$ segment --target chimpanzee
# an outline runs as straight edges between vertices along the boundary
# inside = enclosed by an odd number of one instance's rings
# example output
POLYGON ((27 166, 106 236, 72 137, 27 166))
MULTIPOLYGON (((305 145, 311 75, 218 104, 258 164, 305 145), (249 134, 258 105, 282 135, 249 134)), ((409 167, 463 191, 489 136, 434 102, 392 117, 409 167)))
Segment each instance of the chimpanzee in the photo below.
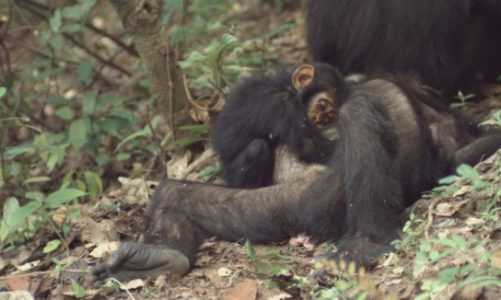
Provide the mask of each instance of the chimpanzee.
POLYGON ((401 75, 410 75, 441 92, 454 92, 458 89, 464 89, 475 80, 495 80, 501 73, 501 39, 498 34, 501 30, 501 0, 375 0, 371 1, 355 0, 308 0, 306 5, 307 9, 307 39, 309 48, 314 60, 335 65, 345 74, 360 72, 367 74, 378 74, 382 72, 401 75))
MULTIPOLYGON (((193 266, 196 251, 203 239, 213 236, 226 240, 235 241, 247 238, 255 242, 281 241, 299 234, 310 236, 316 241, 337 240, 339 250, 333 257, 353 261, 361 265, 370 265, 383 253, 390 250, 389 242, 397 238, 401 225, 400 214, 404 208, 416 200, 421 192, 433 186, 438 178, 460 163, 475 162, 497 150, 501 145, 501 135, 475 137, 467 131, 458 131, 463 125, 446 112, 440 112, 417 99, 426 95, 410 83, 404 88, 386 79, 367 79, 350 85, 351 91, 334 118, 337 134, 336 142, 326 167, 306 169, 300 179, 257 189, 243 189, 173 180, 163 180, 156 190, 145 217, 144 245, 131 242, 125 243, 107 260, 92 271, 97 280, 111 275, 123 280, 138 277, 157 276, 161 274, 185 274, 193 266)), ((316 81, 315 66, 301 66, 297 70, 311 70, 299 76, 302 82, 316 81)), ((269 81, 259 87, 274 90, 277 81, 269 81)), ((247 109, 258 109, 257 105, 247 109)), ((290 99, 287 93, 284 99, 290 99)))
POLYGON ((298 67, 291 75, 291 71, 286 69, 278 70, 274 76, 258 75, 244 81, 230 92, 227 102, 217 118, 213 134, 213 145, 218 154, 223 167, 223 176, 228 185, 235 187, 255 188, 273 184, 273 175, 275 149, 282 144, 286 144, 300 161, 315 163, 327 163, 333 150, 334 142, 317 130, 334 121, 337 111, 349 94, 349 90, 342 77, 336 69, 326 64, 305 65, 298 67))

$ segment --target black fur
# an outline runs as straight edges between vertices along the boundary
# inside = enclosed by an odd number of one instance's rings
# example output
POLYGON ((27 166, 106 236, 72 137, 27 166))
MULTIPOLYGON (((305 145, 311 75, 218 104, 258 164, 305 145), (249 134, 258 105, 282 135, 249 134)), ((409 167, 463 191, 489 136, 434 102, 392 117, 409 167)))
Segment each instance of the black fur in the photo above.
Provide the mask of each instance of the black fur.
POLYGON ((333 148, 334 143, 320 134, 316 127, 308 119, 306 113, 306 107, 308 99, 320 90, 335 87, 339 100, 346 98, 349 92, 340 74, 333 67, 323 64, 314 64, 316 70, 314 82, 298 93, 291 85, 291 70, 281 69, 273 76, 258 75, 245 80, 233 89, 229 96, 226 104, 217 119, 213 135, 213 146, 218 153, 223 166, 223 176, 229 186, 251 188, 260 187, 272 184, 275 148, 281 143, 289 145, 295 155, 301 160, 307 162, 324 163, 328 160, 333 148))
POLYGON ((375 0, 371 1, 359 0, 308 0, 307 5, 307 21, 308 44, 314 60, 335 65, 345 74, 356 72, 367 74, 378 74, 385 73, 411 75, 428 85, 441 91, 455 92, 455 89, 465 88, 465 84, 470 82, 481 74, 493 81, 501 72, 501 40, 498 35, 501 30, 501 5, 499 0, 375 0))
MULTIPOLYGON (((252 190, 170 180, 158 185, 146 215, 146 228, 144 234, 145 247, 134 243, 126 243, 109 259, 95 268, 92 273, 100 280, 110 274, 118 278, 158 276, 167 273, 184 274, 193 266, 198 247, 205 238, 214 236, 231 241, 249 239, 254 242, 267 242, 280 241, 301 233, 309 235, 316 241, 337 240, 339 252, 333 256, 366 266, 371 265, 383 253, 391 250, 390 242, 397 238, 402 224, 400 216, 405 207, 417 200, 421 192, 433 186, 440 177, 453 170, 461 162, 475 163, 501 146, 501 135, 487 136, 475 136, 468 130, 463 131, 463 139, 456 138, 464 124, 446 112, 437 111, 424 103, 412 98, 396 84, 382 79, 374 79, 351 85, 352 92, 340 108, 336 124, 339 132, 336 143, 323 170, 311 169, 295 181, 252 190)), ((262 81, 258 86, 253 78, 246 89, 236 89, 240 92, 253 92, 266 97, 256 99, 261 105, 242 107, 249 110, 246 116, 237 105, 231 109, 241 118, 232 119, 240 130, 241 135, 228 135, 227 145, 237 146, 251 157, 266 150, 268 154, 273 154, 272 144, 260 135, 280 124, 274 117, 276 112, 292 126, 297 125, 291 118, 298 116, 278 106, 293 107, 294 112, 301 111, 286 101, 297 99, 285 93, 286 99, 281 99, 275 87, 287 89, 288 81, 262 81), (256 107, 271 110, 256 112, 256 107), (262 88, 265 92, 251 88, 262 88), (252 133, 247 135, 244 129, 252 133), (258 119, 250 118, 251 114, 258 119)), ((301 136, 291 132, 292 128, 280 128, 280 142, 285 143, 301 136)), ((251 94, 244 93, 241 99, 246 99, 241 105, 246 105, 251 94)), ((251 178, 247 181, 243 177, 243 182, 259 183, 261 179, 251 178)), ((238 148, 233 147, 234 155, 239 157, 238 148)), ((232 123, 219 123, 227 129, 232 123)), ((411 84, 406 91, 412 90, 411 84)))

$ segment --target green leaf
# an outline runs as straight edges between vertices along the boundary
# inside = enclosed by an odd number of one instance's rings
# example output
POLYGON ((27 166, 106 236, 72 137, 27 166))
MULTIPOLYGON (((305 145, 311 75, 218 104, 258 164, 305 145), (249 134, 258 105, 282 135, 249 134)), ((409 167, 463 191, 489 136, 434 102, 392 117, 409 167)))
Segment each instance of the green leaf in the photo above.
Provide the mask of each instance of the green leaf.
POLYGON ((104 152, 99 152, 95 158, 95 160, 96 164, 100 167, 104 167, 103 166, 109 163, 111 158, 109 154, 104 152))
POLYGON ((457 272, 458 272, 458 268, 456 267, 451 267, 440 271, 439 274, 439 279, 440 285, 446 285, 451 283, 455 281, 457 272))
POLYGON ((84 31, 84 29, 82 25, 75 23, 73 24, 67 24, 62 26, 60 31, 66 33, 83 33, 84 31))
POLYGON ((66 106, 58 108, 55 112, 55 115, 66 121, 69 121, 73 119, 74 118, 74 114, 72 110, 67 106, 66 106))
POLYGON ((222 172, 222 169, 220 164, 219 163, 215 163, 215 164, 210 165, 203 169, 198 173, 199 176, 204 177, 207 181, 212 179, 215 175, 216 176, 222 172))
POLYGON ((97 0, 84 0, 82 4, 81 5, 81 10, 86 14, 88 14, 91 10, 95 4, 97 0))
POLYGON ((129 99, 125 97, 118 95, 107 95, 104 97, 102 96, 106 102, 111 104, 111 105, 116 107, 119 106, 121 106, 129 99))
POLYGON ((8 227, 9 226, 11 225, 12 216, 16 210, 20 207, 18 200, 14 197, 11 197, 7 199, 3 205, 3 214, 2 218, 8 227))
POLYGON ((86 293, 84 288, 76 282, 74 281, 72 281, 71 284, 72 290, 73 288, 73 292, 76 298, 81 298, 85 297, 86 293))
POLYGON ((134 133, 130 135, 119 143, 115 149, 116 152, 119 149, 124 145, 130 141, 140 137, 148 137, 152 136, 152 132, 151 129, 155 129, 157 126, 160 120, 160 116, 156 116, 150 121, 151 126, 149 125, 145 125, 143 129, 134 133))
POLYGON ((86 171, 84 174, 84 177, 87 188, 87 190, 92 201, 96 201, 98 197, 103 191, 103 184, 101 179, 100 176, 95 173, 90 171, 86 171))
POLYGON ((151 136, 151 131, 149 130, 140 130, 130 135, 120 142, 115 149, 115 151, 119 150, 122 146, 134 139, 142 137, 147 137, 151 136))
POLYGON ((454 241, 455 245, 456 248, 463 249, 465 248, 467 243, 464 237, 456 234, 452 236, 452 240, 454 241))
POLYGON ((45 247, 43 249, 43 253, 46 254, 50 253, 58 249, 62 242, 60 241, 62 240, 51 240, 53 241, 49 241, 45 247))
POLYGON ((20 207, 12 214, 9 226, 10 231, 17 228, 20 224, 24 222, 28 217, 37 211, 40 207, 39 203, 32 201, 21 207, 20 207))
POLYGON ((440 185, 449 185, 455 183, 459 178, 460 177, 456 176, 452 175, 454 176, 450 176, 440 179, 439 182, 440 185))
POLYGON ((8 236, 10 232, 9 228, 6 224, 4 220, 1 220, 0 225, 0 240, 1 242, 5 241, 8 236))
POLYGON ((65 203, 73 200, 79 197, 81 197, 87 195, 87 193, 80 191, 82 190, 72 189, 61 189, 48 195, 44 202, 46 207, 51 208, 57 208, 61 206, 61 205, 65 203))
POLYGON ((177 140, 176 139, 176 144, 181 147, 185 147, 194 144, 198 142, 205 141, 206 139, 205 137, 199 136, 187 136, 189 137, 184 137, 177 140))
POLYGON ((16 161, 12 161, 8 166, 8 172, 10 175, 11 176, 18 176, 22 173, 23 169, 23 168, 22 164, 16 161))
POLYGON ((7 147, 4 153, 3 158, 6 160, 11 160, 16 157, 25 153, 33 151, 34 149, 33 145, 29 144, 23 144, 25 145, 21 145, 12 147, 7 147))
POLYGON ((128 160, 131 158, 131 154, 129 153, 119 153, 118 155, 117 153, 116 159, 118 162, 128 160))
MULTIPOLYGON (((93 68, 93 63, 90 61, 84 61, 79 65, 77 69, 78 79, 81 82, 86 85, 90 84, 92 79, 91 77, 93 68)), ((94 91, 94 92, 97 97, 97 92, 94 91)))
POLYGON ((58 8, 50 19, 49 24, 50 22, 50 28, 55 32, 59 32, 59 30, 62 24, 62 19, 61 10, 58 8))
POLYGON ((461 164, 457 169, 457 173, 461 176, 470 179, 476 179, 480 177, 477 171, 472 167, 468 165, 464 164, 461 164))
POLYGON ((189 68, 191 66, 196 64, 205 62, 206 61, 206 57, 201 53, 197 51, 194 51, 189 54, 189 56, 184 60, 179 62, 180 67, 183 69, 189 68))
POLYGON ((58 147, 55 147, 51 152, 49 158, 46 163, 47 168, 49 172, 52 172, 56 166, 57 165, 61 163, 64 159, 65 158, 67 145, 62 145, 58 147))
POLYGON ((98 94, 96 91, 93 91, 85 93, 83 100, 82 109, 82 113, 83 111, 84 115, 89 116, 93 114, 96 105, 96 101, 98 96, 98 94))
MULTIPOLYGON (((63 36, 60 34, 53 34, 49 39, 49 45, 54 49, 58 50, 62 48, 63 44, 63 36)), ((53 69, 56 70, 58 69, 53 69)))
POLYGON ((69 141, 72 146, 77 150, 80 150, 87 141, 88 130, 87 127, 87 122, 83 119, 77 119, 72 122, 69 129, 69 141))
POLYGON ((45 176, 39 176, 37 177, 33 177, 26 180, 25 180, 23 184, 38 183, 42 182, 46 182, 50 180, 50 178, 45 176))
POLYGON ((179 126, 178 129, 180 130, 189 131, 195 133, 207 133, 208 131, 208 127, 205 125, 201 124, 199 125, 193 125, 179 126))
POLYGON ((1 98, 6 94, 7 90, 5 87, 0 87, 0 98, 1 98))
POLYGON ((65 18, 74 20, 78 20, 82 17, 82 13, 80 5, 75 5, 73 6, 68 6, 63 8, 62 13, 62 14, 65 18))
POLYGON ((42 193, 38 191, 30 191, 32 192, 27 192, 25 193, 25 197, 28 199, 33 200, 39 203, 42 203, 45 198, 45 195, 42 193))
POLYGON ((249 257, 251 262, 255 262, 256 260, 256 255, 254 249, 253 249, 251 241, 248 239, 247 239, 244 246, 248 257, 249 257))
POLYGON ((257 262, 259 263, 254 263, 254 267, 257 274, 268 276, 286 276, 290 274, 290 272, 287 266, 285 265, 273 263, 265 262, 266 263, 257 262))
POLYGON ((110 115, 118 117, 126 120, 130 122, 130 123, 134 123, 137 119, 137 117, 134 113, 129 110, 124 108, 125 107, 114 107, 110 113, 110 115))

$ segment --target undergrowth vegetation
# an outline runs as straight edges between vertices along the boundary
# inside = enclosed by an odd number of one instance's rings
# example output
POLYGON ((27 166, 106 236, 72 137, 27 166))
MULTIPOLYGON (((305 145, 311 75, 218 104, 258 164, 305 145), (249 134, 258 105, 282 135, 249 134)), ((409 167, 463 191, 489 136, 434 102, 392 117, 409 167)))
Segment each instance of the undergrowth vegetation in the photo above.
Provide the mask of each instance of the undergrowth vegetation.
MULTIPOLYGON (((203 122, 178 128, 187 134, 175 141, 165 129, 160 102, 148 93, 149 82, 128 36, 122 34, 119 19, 114 14, 112 7, 104 1, 86 0, 51 8, 50 1, 27 1, 16 5, 7 2, 0 5, 0 11, 9 21, 1 24, 6 34, 2 57, 9 58, 2 63, 2 80, 0 84, 0 117, 2 136, 0 147, 0 195, 3 214, 0 241, 18 244, 44 226, 50 225, 52 216, 62 207, 66 208, 67 221, 78 216, 79 204, 89 202, 95 203, 106 187, 116 181, 116 175, 147 177, 160 155, 169 155, 164 149, 174 149, 208 141, 208 128, 203 122)), ((184 59, 179 62, 185 73, 193 99, 202 101, 223 95, 241 73, 265 66, 278 56, 265 47, 266 40, 278 33, 289 28, 292 24, 283 24, 265 34, 237 37, 238 29, 227 21, 242 9, 238 0, 217 1, 197 0, 184 8, 181 1, 170 1, 164 13, 164 23, 171 27, 171 39, 175 46, 182 44, 185 50, 184 59), (184 9, 183 18, 190 20, 183 23, 173 19, 184 9)), ((58 230, 59 226, 50 226, 60 234, 65 234, 68 230, 58 230)), ((278 0, 276 7, 283 5, 278 0)))

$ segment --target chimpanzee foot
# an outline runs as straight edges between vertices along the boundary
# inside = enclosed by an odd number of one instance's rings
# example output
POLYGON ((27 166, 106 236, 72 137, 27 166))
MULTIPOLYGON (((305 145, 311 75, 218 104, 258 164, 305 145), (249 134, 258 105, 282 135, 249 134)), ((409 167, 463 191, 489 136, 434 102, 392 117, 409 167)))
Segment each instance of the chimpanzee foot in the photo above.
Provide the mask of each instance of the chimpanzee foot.
POLYGON ((366 238, 357 237, 359 238, 347 239, 341 242, 338 246, 338 251, 327 256, 327 258, 339 261, 343 260, 347 263, 354 262, 357 267, 362 267, 369 269, 375 265, 380 257, 384 254, 393 251, 393 246, 386 244, 382 244, 373 242, 366 238))
POLYGON ((154 278, 163 275, 184 275, 189 271, 190 267, 189 259, 181 252, 161 245, 139 244, 132 242, 126 242, 104 262, 97 265, 92 271, 93 278, 97 281, 103 280, 109 277, 113 277, 121 281, 127 281, 138 278, 145 279, 149 277, 154 278))

